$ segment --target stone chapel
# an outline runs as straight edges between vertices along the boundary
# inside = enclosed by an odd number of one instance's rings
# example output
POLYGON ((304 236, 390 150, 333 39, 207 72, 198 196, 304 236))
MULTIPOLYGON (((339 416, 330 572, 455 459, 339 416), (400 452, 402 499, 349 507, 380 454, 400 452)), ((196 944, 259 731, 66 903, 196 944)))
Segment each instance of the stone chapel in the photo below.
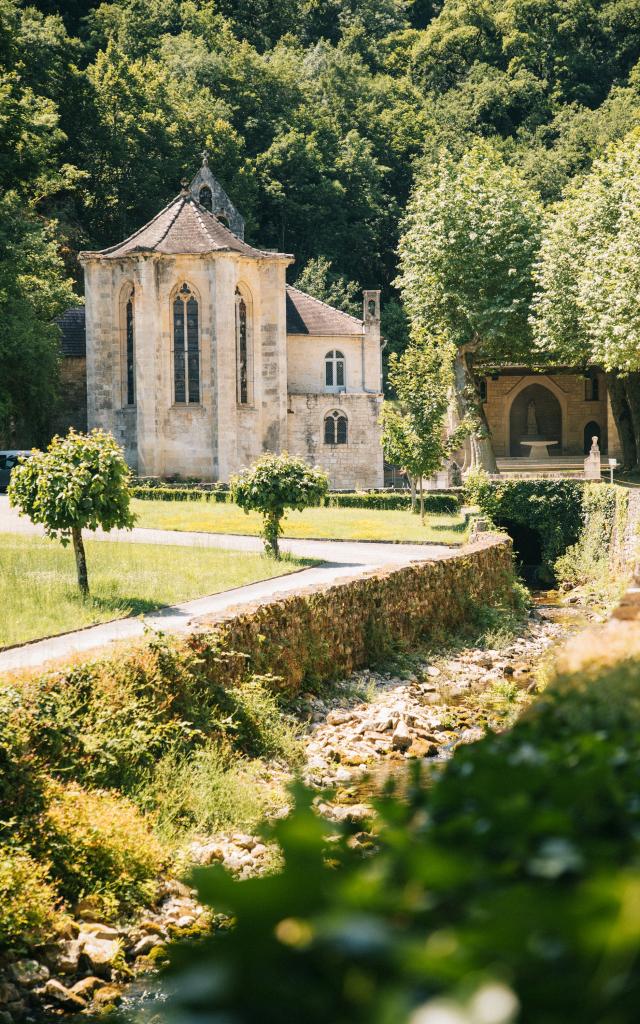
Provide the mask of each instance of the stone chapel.
MULTIPOLYGON (((123 445, 129 465, 142 477, 180 477, 222 482, 266 451, 288 451, 326 469, 333 489, 374 488, 384 484, 379 419, 382 400, 380 292, 365 290, 362 320, 344 313, 286 284, 286 269, 295 259, 288 254, 254 248, 244 240, 244 220, 210 171, 206 159, 192 182, 148 223, 125 240, 102 251, 79 253, 85 276, 85 308, 71 310, 61 318, 63 345, 74 349, 66 353, 68 388, 79 391, 86 364, 86 426, 110 430, 123 445)), ((75 420, 85 426, 81 407, 75 420)))

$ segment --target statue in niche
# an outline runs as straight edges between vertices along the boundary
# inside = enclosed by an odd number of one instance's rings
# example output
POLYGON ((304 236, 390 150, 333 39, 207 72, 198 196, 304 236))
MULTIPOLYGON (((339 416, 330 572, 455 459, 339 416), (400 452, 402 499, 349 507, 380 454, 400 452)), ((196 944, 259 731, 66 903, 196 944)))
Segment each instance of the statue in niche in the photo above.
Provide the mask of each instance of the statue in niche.
POLYGON ((535 402, 536 401, 531 400, 528 405, 527 410, 527 424, 526 437, 531 438, 538 437, 539 433, 535 402))

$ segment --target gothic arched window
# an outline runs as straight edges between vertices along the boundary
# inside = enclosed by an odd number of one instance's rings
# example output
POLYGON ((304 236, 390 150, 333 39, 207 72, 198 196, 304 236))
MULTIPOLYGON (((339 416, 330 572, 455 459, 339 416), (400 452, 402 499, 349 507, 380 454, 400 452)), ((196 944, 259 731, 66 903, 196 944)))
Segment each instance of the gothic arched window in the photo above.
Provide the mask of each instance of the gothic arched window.
POLYGON ((341 412, 336 410, 329 413, 325 416, 324 423, 324 444, 333 445, 347 444, 348 438, 348 424, 347 417, 341 412))
POLYGON ((251 327, 249 315, 249 307, 247 301, 237 287, 235 295, 236 335, 236 366, 237 400, 241 405, 252 404, 252 360, 251 327))
POLYGON ((213 198, 211 188, 207 185, 203 185, 199 192, 199 201, 202 206, 206 208, 209 212, 213 212, 213 198))
POLYGON ((343 353, 337 350, 332 350, 325 357, 325 385, 327 389, 345 389, 345 359, 343 353))
POLYGON ((132 287, 126 300, 124 314, 125 339, 124 364, 125 372, 123 380, 126 405, 131 406, 135 404, 135 339, 134 316, 134 303, 135 293, 132 287))
POLYGON ((174 398, 176 403, 200 403, 200 356, 198 303, 188 284, 184 283, 175 296, 173 303, 173 341, 174 363, 174 398))

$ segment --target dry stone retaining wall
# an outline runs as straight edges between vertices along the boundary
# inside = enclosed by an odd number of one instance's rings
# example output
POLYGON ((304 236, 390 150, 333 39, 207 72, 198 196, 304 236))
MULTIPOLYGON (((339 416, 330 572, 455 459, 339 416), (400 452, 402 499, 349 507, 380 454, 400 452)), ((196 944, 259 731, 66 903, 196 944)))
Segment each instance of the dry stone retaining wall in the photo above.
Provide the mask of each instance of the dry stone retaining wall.
POLYGON ((293 692, 304 683, 320 682, 343 676, 397 647, 407 647, 421 639, 437 637, 463 623, 479 606, 506 604, 512 602, 512 547, 509 539, 490 536, 444 559, 380 571, 325 587, 315 587, 239 612, 228 611, 222 618, 201 621, 202 632, 191 637, 189 643, 203 654, 212 649, 211 632, 218 638, 223 652, 241 652, 249 671, 281 677, 283 685, 293 692))

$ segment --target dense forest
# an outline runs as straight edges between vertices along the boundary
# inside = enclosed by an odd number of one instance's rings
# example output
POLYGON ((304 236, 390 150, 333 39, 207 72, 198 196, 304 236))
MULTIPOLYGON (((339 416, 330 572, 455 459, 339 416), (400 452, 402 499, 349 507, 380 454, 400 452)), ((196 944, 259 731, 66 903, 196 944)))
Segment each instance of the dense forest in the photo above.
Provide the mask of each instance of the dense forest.
POLYGON ((76 252, 115 243, 154 215, 195 171, 205 148, 213 171, 245 216, 249 241, 297 254, 290 279, 345 308, 354 308, 360 287, 382 287, 384 300, 384 330, 392 350, 404 347, 408 328, 397 288, 398 247, 412 190, 447 159, 454 167, 481 141, 509 171, 509 187, 522 188, 548 213, 589 172, 593 162, 640 123, 640 0, 202 0, 0 1, 0 304, 5 328, 0 339, 0 425, 27 419, 45 424, 55 376, 55 314, 81 294, 76 252))

